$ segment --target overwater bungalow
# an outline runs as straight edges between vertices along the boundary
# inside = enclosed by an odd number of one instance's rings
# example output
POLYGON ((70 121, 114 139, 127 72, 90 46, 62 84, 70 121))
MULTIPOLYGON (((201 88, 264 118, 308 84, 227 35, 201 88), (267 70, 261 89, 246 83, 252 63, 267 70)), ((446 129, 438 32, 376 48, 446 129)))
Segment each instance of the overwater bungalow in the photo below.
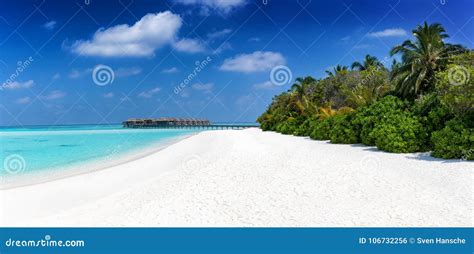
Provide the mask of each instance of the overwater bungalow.
POLYGON ((153 118, 141 119, 129 119, 123 122, 123 126, 127 128, 165 128, 186 127, 194 127, 209 126, 211 125, 210 121, 206 119, 186 118, 171 118, 161 117, 163 118, 151 119, 153 118))

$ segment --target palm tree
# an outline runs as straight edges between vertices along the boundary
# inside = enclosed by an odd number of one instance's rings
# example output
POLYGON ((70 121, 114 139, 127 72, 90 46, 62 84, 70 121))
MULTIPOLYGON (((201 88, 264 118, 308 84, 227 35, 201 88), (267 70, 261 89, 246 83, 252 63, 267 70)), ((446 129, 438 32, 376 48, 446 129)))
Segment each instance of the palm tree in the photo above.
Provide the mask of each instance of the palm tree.
POLYGON ((391 78, 396 84, 395 92, 399 95, 406 98, 414 98, 433 88, 435 72, 440 69, 453 49, 450 49, 453 45, 448 46, 442 41, 449 36, 445 32, 445 30, 441 25, 436 23, 430 25, 426 22, 422 25, 413 30, 415 41, 407 40, 393 48, 390 53, 392 56, 396 54, 401 54, 402 63, 395 65, 391 74, 391 78))
POLYGON ((329 117, 334 116, 337 112, 337 110, 335 110, 330 107, 323 107, 319 109, 318 115, 317 115, 319 119, 323 120, 329 117))
POLYGON ((359 61, 354 62, 351 66, 351 69, 356 69, 360 71, 366 70, 371 66, 373 66, 379 68, 383 68, 383 64, 374 56, 368 55, 366 55, 364 60, 363 63, 357 62, 359 61))
POLYGON ((347 102, 352 106, 357 107, 367 106, 374 102, 380 98, 385 94, 386 94, 390 87, 389 83, 378 80, 374 81, 376 82, 370 82, 358 84, 355 88, 351 90, 348 94, 347 102))
POLYGON ((294 95, 295 99, 295 103, 298 109, 304 114, 311 114, 315 112, 316 108, 315 104, 311 103, 311 102, 308 97, 309 89, 311 85, 315 85, 316 80, 312 77, 308 76, 304 78, 299 77, 294 81, 296 81, 292 86, 290 90, 293 95, 294 95))
POLYGON ((306 76, 308 77, 302 78, 300 77, 296 78, 295 83, 292 85, 290 90, 295 93, 299 95, 304 95, 306 92, 306 90, 310 84, 316 80, 310 76, 306 76))
POLYGON ((340 73, 344 71, 347 71, 348 69, 348 67, 346 66, 342 66, 338 64, 337 66, 333 68, 333 71, 326 70, 325 72, 331 77, 333 77, 340 73))

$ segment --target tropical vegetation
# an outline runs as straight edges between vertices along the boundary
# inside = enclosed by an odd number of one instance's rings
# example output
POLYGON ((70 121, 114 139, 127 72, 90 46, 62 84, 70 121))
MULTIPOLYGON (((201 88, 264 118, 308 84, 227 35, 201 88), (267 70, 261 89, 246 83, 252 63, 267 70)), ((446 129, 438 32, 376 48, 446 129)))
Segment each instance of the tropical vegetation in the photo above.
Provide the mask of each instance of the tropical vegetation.
POLYGON ((390 55, 396 58, 390 67, 386 66, 374 56, 368 55, 360 62, 356 61, 350 67, 338 65, 330 71, 326 71, 328 77, 317 79, 310 76, 297 79, 294 85, 287 91, 274 97, 268 108, 257 120, 264 131, 276 131, 284 134, 307 136, 315 140, 329 140, 333 143, 342 143, 346 144, 361 143, 389 152, 399 153, 431 151, 432 156, 440 158, 474 160, 474 51, 463 46, 446 43, 447 33, 440 24, 425 23, 413 29, 413 40, 407 40, 396 46, 390 51, 390 55))

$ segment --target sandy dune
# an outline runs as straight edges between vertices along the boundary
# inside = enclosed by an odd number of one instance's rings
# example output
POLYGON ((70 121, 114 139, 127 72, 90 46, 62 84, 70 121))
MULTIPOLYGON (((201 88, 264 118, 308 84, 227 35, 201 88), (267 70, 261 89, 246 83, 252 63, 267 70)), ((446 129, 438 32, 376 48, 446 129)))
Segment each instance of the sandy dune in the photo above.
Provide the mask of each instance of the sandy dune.
POLYGON ((361 145, 338 145, 252 129, 238 131, 207 131, 191 137, 153 154, 140 159, 99 171, 35 185, 0 191, 2 203, 1 226, 247 226, 474 226, 473 215, 474 203, 473 188, 474 162, 437 160, 425 154, 391 154, 361 145))

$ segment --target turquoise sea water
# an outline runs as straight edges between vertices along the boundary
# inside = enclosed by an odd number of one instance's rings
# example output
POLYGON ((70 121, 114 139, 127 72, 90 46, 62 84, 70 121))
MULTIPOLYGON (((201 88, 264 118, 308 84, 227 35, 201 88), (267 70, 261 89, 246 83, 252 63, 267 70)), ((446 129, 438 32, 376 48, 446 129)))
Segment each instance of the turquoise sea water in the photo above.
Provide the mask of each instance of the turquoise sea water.
POLYGON ((71 126, 43 126, 23 128, 0 128, 0 157, 2 165, 0 176, 5 177, 35 173, 40 173, 44 171, 52 171, 71 167, 98 160, 119 160, 124 154, 128 154, 153 147, 157 147, 178 138, 198 132, 198 130, 188 129, 126 129, 119 125, 73 125, 71 126))

